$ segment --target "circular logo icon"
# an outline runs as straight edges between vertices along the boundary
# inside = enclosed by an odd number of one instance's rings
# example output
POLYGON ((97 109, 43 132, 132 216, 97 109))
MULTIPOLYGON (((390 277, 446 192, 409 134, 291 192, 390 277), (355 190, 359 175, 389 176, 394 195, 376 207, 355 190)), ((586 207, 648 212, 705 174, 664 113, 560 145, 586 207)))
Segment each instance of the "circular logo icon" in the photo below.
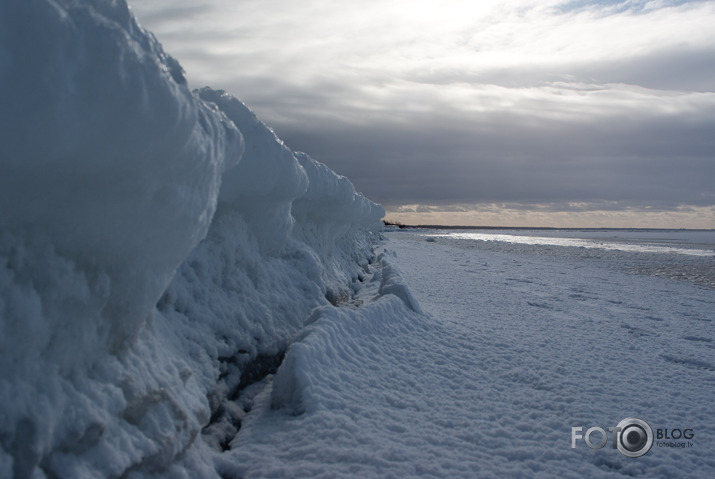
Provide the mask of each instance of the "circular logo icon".
POLYGON ((625 418, 617 426, 617 434, 616 438, 617 448, 622 454, 628 457, 640 457, 646 454, 651 448, 653 444, 653 433, 651 428, 647 422, 638 418, 625 418))

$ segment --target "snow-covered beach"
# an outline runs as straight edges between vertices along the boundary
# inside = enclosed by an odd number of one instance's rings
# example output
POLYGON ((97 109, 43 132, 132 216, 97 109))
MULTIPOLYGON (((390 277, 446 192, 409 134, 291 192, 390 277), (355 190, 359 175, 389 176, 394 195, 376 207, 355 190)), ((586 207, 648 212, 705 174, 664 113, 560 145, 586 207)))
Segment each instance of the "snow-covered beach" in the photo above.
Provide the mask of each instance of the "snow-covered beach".
MULTIPOLYGON (((249 415, 228 456, 245 477, 709 477, 715 468, 711 454, 715 424, 712 398, 715 391, 715 349, 713 345, 714 289, 678 279, 665 279, 629 270, 631 263, 660 263, 654 253, 614 250, 608 245, 592 250, 579 246, 552 246, 543 233, 530 233, 541 240, 525 247, 512 232, 490 241, 471 239, 465 232, 402 230, 387 233, 385 257, 398 266, 424 314, 391 303, 357 307, 358 319, 335 316, 312 325, 310 333, 292 346, 300 351, 306 412, 296 416, 269 409, 267 396, 257 398, 258 408, 249 415), (592 450, 582 441, 572 448, 572 427, 612 427, 626 417, 644 418, 654 430, 692 430, 691 447, 680 441, 658 440, 644 457, 628 458, 610 446, 592 450)), ((713 268, 713 233, 680 232, 675 239, 702 237, 699 247, 711 254, 700 258, 701 265, 713 268)), ((649 249, 648 233, 632 239, 627 244, 649 249)), ((589 233, 553 232, 556 240, 574 236, 589 239, 589 233)), ((685 257, 660 258, 678 263, 685 257)), ((650 234, 658 239, 669 234, 650 234)))
POLYGON ((350 181, 304 153, 293 151, 241 101, 221 90, 189 88, 182 68, 136 20, 124 0, 5 0, 0 7, 0 181, 0 477, 13 479, 319 477, 707 477, 713 475, 714 306, 712 232, 600 233, 383 230, 384 209, 358 192, 350 181), (643 457, 629 458, 610 447, 590 448, 602 438, 592 428, 607 430, 626 417, 640 417, 665 436, 643 457))

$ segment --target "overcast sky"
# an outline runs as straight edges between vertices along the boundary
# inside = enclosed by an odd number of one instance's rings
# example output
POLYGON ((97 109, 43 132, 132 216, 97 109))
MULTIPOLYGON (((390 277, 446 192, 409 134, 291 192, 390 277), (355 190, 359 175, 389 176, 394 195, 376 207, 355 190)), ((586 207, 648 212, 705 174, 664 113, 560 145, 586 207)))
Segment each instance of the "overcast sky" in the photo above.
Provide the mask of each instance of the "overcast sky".
POLYGON ((262 0, 128 0, 138 18, 182 64, 192 87, 208 86, 225 89, 245 102, 294 149, 304 151, 352 180, 358 190, 386 207, 389 218, 414 223, 568 226, 616 226, 715 227, 715 1, 708 1, 396 0, 392 1, 262 0))

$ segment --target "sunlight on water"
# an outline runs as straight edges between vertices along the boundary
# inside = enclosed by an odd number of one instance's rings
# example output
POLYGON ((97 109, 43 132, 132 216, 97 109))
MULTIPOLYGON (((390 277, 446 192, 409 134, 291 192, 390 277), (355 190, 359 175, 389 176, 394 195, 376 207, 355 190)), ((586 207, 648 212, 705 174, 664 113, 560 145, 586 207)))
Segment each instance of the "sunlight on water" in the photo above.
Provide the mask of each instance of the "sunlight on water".
MULTIPOLYGON (((485 233, 483 232, 451 232, 434 234, 430 236, 481 241, 489 241, 531 245, 591 248, 629 252, 634 252, 689 255, 694 256, 715 256, 715 245, 699 243, 692 244, 682 238, 668 237, 663 238, 661 233, 659 238, 633 237, 620 239, 608 238, 587 238, 552 236, 534 236, 522 234, 485 233)), ((564 231, 564 235, 572 233, 564 231)))

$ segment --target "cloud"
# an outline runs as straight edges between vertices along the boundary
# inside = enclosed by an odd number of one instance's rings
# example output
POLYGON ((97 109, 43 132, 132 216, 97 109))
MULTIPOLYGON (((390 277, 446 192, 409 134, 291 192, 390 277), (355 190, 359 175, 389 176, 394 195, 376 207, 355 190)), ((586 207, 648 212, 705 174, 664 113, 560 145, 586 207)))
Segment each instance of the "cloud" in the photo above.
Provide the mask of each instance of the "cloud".
POLYGON ((229 90, 253 108, 292 148, 302 150, 350 178, 362 192, 390 207, 409 204, 555 203, 614 204, 621 208, 649 206, 678 212, 683 203, 703 207, 714 204, 715 164, 715 29, 715 3, 694 1, 450 1, 446 2, 366 0, 360 2, 191 0, 140 0, 132 2, 140 22, 150 28, 186 69, 191 86, 209 85, 229 90))
POLYGON ((652 97, 647 113, 625 101, 619 110, 599 114, 599 102, 592 104, 593 112, 582 113, 589 105, 550 107, 542 116, 538 107, 515 107, 513 112, 447 113, 442 110, 411 114, 409 122, 373 120, 364 124, 323 124, 318 129, 306 128, 309 122, 277 126, 277 131, 293 148, 309 150, 318 159, 331 161, 334 168, 351 178, 365 193, 387 204, 426 202, 514 201, 621 200, 702 204, 712 204, 711 186, 715 173, 715 142, 706 131, 715 131, 715 97, 700 98, 701 103, 710 102, 710 107, 687 111, 697 99, 685 98, 673 100, 672 104, 652 97))

